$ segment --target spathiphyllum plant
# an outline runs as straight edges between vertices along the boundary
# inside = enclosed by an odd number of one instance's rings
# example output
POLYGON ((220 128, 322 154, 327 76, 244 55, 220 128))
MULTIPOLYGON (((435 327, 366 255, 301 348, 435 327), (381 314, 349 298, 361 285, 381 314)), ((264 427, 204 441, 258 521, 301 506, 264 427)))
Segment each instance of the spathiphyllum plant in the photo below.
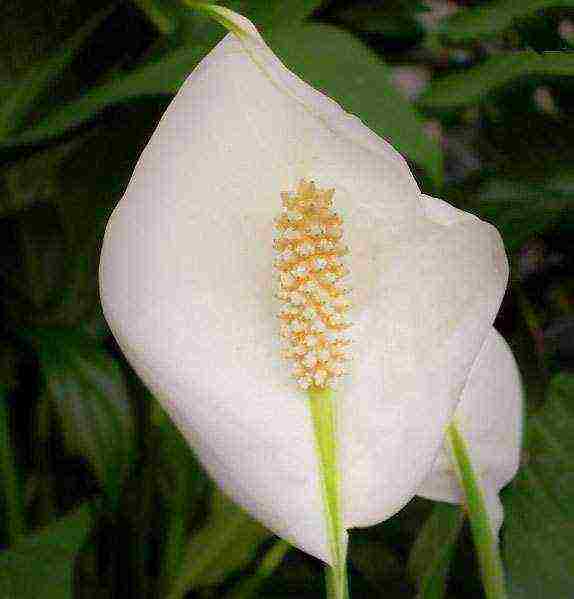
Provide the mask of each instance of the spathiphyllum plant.
POLYGON ((139 161, 128 188, 108 223, 101 258, 101 298, 106 318, 127 358, 179 427, 212 477, 234 500, 281 537, 332 566, 329 587, 331 597, 346 597, 345 564, 348 528, 369 526, 391 517, 417 493, 435 499, 474 505, 466 477, 469 472, 488 528, 485 542, 494 545, 502 517, 497 492, 516 472, 520 434, 520 384, 512 354, 492 326, 507 283, 508 266, 501 240, 494 227, 437 199, 422 194, 402 156, 350 114, 289 71, 270 50, 250 22, 223 8, 207 8, 232 31, 211 51, 189 77, 169 107, 139 161))

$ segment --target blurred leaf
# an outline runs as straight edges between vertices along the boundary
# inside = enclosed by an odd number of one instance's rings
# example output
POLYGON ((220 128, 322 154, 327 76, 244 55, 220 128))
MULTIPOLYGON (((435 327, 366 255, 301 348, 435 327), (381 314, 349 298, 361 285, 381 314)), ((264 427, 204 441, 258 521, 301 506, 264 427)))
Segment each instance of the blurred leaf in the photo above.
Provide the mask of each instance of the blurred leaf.
POLYGON ((360 572, 364 577, 374 588, 389 589, 391 583, 401 578, 404 573, 404 569, 397 554, 388 544, 366 531, 353 530, 351 534, 348 557, 353 568, 360 572))
POLYGON ((17 325, 27 324, 37 315, 46 316, 53 305, 57 303, 61 293, 60 288, 65 277, 66 261, 66 244, 63 238, 61 224, 55 212, 50 206, 40 205, 31 210, 24 212, 14 219, 8 219, 2 223, 2 234, 0 238, 0 280, 5 294, 7 321, 11 320, 17 325))
POLYGON ((334 11, 335 19, 358 33, 375 34, 393 38, 415 38, 422 34, 422 27, 413 17, 418 10, 416 6, 408 3, 403 3, 398 0, 381 2, 370 0, 344 5, 334 11))
POLYGON ((60 49, 47 59, 36 64, 7 99, 0 104, 0 138, 6 138, 22 127, 30 110, 40 95, 51 87, 57 81, 61 74, 70 64, 81 47, 102 22, 114 11, 115 5, 107 7, 93 15, 82 28, 77 31, 60 49))
POLYGON ((80 3, 73 0, 52 0, 48 3, 37 2, 36 0, 2 0, 2 19, 0 19, 0 82, 0 95, 2 99, 8 97, 13 84, 26 77, 26 73, 41 57, 45 56, 66 39, 102 5, 101 0, 85 0, 80 3))
POLYGON ((281 539, 277 539, 261 560, 254 574, 243 579, 233 591, 226 596, 226 599, 247 599, 260 596, 259 591, 266 581, 279 566, 291 548, 290 544, 281 539))
POLYGON ((73 575, 74 561, 80 549, 86 540, 92 524, 90 506, 84 504, 80 509, 62 518, 36 534, 25 539, 11 550, 0 553, 0 598, 5 599, 69 599, 73 599, 73 575))
POLYGON ((497 178, 490 180, 480 191, 476 199, 477 204, 470 204, 471 209, 481 217, 495 225, 501 233, 507 248, 511 251, 516 250, 533 235, 541 233, 550 225, 558 221, 564 211, 574 206, 574 171, 565 170, 542 182, 515 181, 497 178))
POLYGON ((199 504, 209 487, 209 480, 183 436, 153 398, 149 396, 149 400, 156 409, 156 413, 152 444, 156 448, 153 463, 162 503, 164 526, 164 538, 162 572, 166 592, 182 570, 188 542, 189 524, 197 514, 199 504))
POLYGON ((85 335, 74 330, 45 328, 32 330, 29 334, 38 352, 41 372, 44 380, 46 397, 61 423, 63 437, 69 451, 85 457, 90 464, 112 506, 116 506, 119 499, 121 485, 127 469, 134 459, 135 445, 133 416, 124 377, 117 362, 102 348, 85 335))
POLYGON ((392 84, 390 69, 373 53, 350 34, 328 25, 305 25, 297 28, 272 31, 267 39, 270 46, 293 72, 340 103, 349 112, 359 116, 361 120, 376 133, 387 140, 409 159, 423 167, 436 184, 440 182, 442 170, 442 155, 439 145, 425 134, 422 120, 413 107, 392 84))
POLYGON ((574 53, 564 52, 546 52, 539 54, 533 51, 520 51, 488 58, 485 62, 463 72, 447 76, 432 82, 429 88, 424 92, 419 101, 423 107, 437 109, 453 109, 481 102, 489 93, 522 77, 531 76, 574 76, 574 53))
POLYGON ((289 27, 298 27, 317 9, 321 6, 324 0, 291 0, 280 2, 270 2, 267 0, 225 0, 220 3, 226 7, 237 12, 251 20, 262 33, 265 38, 271 30, 276 28, 289 27))
POLYGON ((188 74, 207 53, 207 48, 200 46, 189 46, 175 50, 164 56, 155 58, 148 63, 121 77, 113 77, 106 83, 87 91, 81 98, 50 113, 36 125, 19 136, 11 142, 0 146, 0 151, 13 152, 18 146, 36 144, 58 137, 92 119, 110 106, 147 96, 173 95, 180 88, 188 74))
POLYGON ((448 573, 451 562, 454 555, 458 539, 464 520, 464 511, 458 506, 440 502, 436 504, 431 515, 424 524, 412 548, 409 559, 408 568, 410 578, 417 584, 419 599, 441 599, 445 596, 448 573))
POLYGON ((270 532, 225 496, 218 489, 214 489, 211 506, 211 511, 204 526, 192 538, 187 548, 185 563, 169 597, 183 597, 186 591, 219 584, 231 574, 244 567, 253 560, 260 545, 271 536, 270 532))
POLYGON ((572 456, 574 452, 574 376, 569 374, 559 374, 552 380, 549 388, 547 402, 541 410, 528 419, 526 431, 526 461, 515 480, 504 494, 505 515, 504 548, 512 595, 518 599, 537 599, 541 597, 569 597, 572 590, 572 566, 574 559, 574 475, 572 468, 572 456))
POLYGON ((459 11, 444 21, 441 25, 439 32, 453 43, 468 42, 495 36, 510 27, 516 20, 533 15, 538 11, 550 8, 574 8, 574 0, 519 0, 499 0, 499 1, 459 11))
POLYGON ((161 2, 157 0, 131 0, 153 24, 157 28, 159 32, 165 35, 169 35, 175 31, 177 27, 176 17, 168 11, 163 8, 161 2))
POLYGON ((0 196, 0 217, 13 214, 31 207, 35 204, 48 201, 61 192, 58 185, 58 177, 63 162, 81 146, 81 140, 74 140, 67 143, 61 144, 46 151, 37 152, 30 157, 4 168, 1 174, 4 189, 0 196))

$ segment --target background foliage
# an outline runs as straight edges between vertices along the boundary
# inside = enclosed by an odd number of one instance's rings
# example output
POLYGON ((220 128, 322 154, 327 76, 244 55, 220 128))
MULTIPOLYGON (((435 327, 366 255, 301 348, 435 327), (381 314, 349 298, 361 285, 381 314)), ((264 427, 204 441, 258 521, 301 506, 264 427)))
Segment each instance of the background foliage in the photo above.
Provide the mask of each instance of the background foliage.
MULTIPOLYGON (((216 491, 175 429, 124 362, 103 320, 97 296, 97 261, 105 223, 126 185, 136 161, 167 104, 188 73, 225 32, 204 17, 183 8, 177 0, 4 0, 0 28, 0 545, 0 598, 59 599, 119 597, 322 597, 321 563, 284 544, 216 491)), ((355 113, 408 157, 424 192, 441 197, 494 223, 502 233, 512 264, 512 280, 496 325, 513 346, 524 378, 527 419, 523 467, 503 496, 507 516, 502 541, 513 598, 571 597, 574 556, 574 503, 572 470, 574 415, 574 259, 573 246, 574 142, 574 0, 385 0, 292 0, 272 3, 264 0, 231 0, 222 3, 250 17, 289 67, 355 113)), ((416 499, 396 516, 379 526, 352 532, 350 548, 351 589, 354 597, 470 598, 482 596, 467 525, 460 508, 416 499)))

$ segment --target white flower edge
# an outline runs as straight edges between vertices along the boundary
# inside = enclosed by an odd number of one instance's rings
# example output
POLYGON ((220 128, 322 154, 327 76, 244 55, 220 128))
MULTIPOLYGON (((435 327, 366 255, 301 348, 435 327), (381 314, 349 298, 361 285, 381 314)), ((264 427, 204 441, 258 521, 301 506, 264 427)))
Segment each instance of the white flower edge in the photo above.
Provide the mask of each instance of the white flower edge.
POLYGON ((107 225, 99 271, 102 306, 111 329, 135 370, 165 407, 212 476, 233 499, 280 536, 325 561, 330 562, 309 411, 279 357, 277 326, 271 288, 272 222, 280 206, 279 192, 292 189, 302 175, 324 187, 336 187, 336 204, 344 219, 355 291, 356 353, 352 382, 340 394, 342 497, 345 527, 365 526, 388 518, 410 500, 430 470, 439 449, 444 427, 454 412, 469 371, 499 307, 509 271, 499 235, 491 226, 440 201, 422 197, 404 160, 395 150, 333 102, 291 74, 253 33, 253 46, 228 35, 199 65, 174 99, 141 157, 126 192, 107 225))
MULTIPOLYGON (((496 539, 503 522, 503 510, 498 493, 515 475, 519 466, 522 431, 523 393, 519 371, 512 353, 506 342, 496 330, 492 329, 477 358, 465 386, 460 404, 454 416, 454 421, 467 444, 471 460, 482 486, 486 506, 496 539)), ((430 474, 418 490, 419 495, 430 499, 455 503, 465 503, 464 492, 460 485, 450 450, 445 443, 430 474)))

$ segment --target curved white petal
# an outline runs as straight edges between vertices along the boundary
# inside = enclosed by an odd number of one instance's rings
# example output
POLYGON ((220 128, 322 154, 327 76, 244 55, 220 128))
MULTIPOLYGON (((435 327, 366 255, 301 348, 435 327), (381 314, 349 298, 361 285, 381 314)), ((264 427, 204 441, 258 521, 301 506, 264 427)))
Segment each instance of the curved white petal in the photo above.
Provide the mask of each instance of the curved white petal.
POLYGON ((333 102, 288 72, 252 31, 248 43, 227 36, 193 72, 166 112, 141 157, 128 188, 107 226, 100 267, 101 300, 109 325, 136 371, 164 404, 212 476, 239 503, 271 529, 311 554, 329 561, 312 428, 305 398, 295 387, 279 355, 278 328, 272 296, 273 220, 280 210, 280 192, 294 188, 302 175, 323 187, 335 187, 336 210, 343 215, 346 241, 351 248, 356 351, 351 381, 340 394, 343 497, 346 526, 364 525, 384 519, 410 499, 430 469, 441 442, 443 428, 454 410, 470 368, 499 306, 507 276, 507 260, 495 229, 470 216, 448 224, 429 212, 402 157, 333 102))
MULTIPOLYGON (((462 395, 461 402, 455 414, 455 419, 467 443, 472 463, 481 479, 485 494, 485 499, 496 535, 503 520, 502 506, 498 498, 498 491, 508 483, 516 473, 519 465, 522 425, 522 390, 519 372, 511 351, 503 338, 492 328, 477 358, 462 395)), ((459 483, 447 448, 444 446, 430 474, 418 491, 419 495, 432 499, 456 503, 464 502, 464 495, 459 483)))

